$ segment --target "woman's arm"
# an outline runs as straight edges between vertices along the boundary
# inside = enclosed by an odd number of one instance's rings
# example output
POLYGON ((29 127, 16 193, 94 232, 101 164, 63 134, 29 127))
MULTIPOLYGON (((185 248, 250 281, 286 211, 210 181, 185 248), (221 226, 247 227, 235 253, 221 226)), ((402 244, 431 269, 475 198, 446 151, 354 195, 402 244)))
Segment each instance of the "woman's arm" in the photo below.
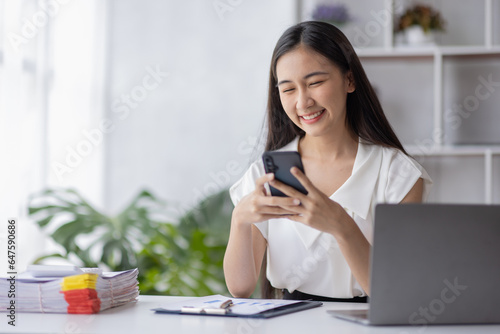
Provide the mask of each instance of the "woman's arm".
MULTIPOLYGON (((345 233, 342 234, 343 237, 337 238, 340 248, 349 265, 354 276, 366 293, 370 296, 370 262, 369 264, 371 246, 368 241, 362 233, 358 226, 351 217, 347 215, 346 219, 352 220, 352 223, 345 223, 346 226, 349 225, 351 229, 347 229, 345 233)), ((423 186, 423 179, 419 178, 413 187, 401 202, 401 203, 422 202, 423 186)))
POLYGON ((253 223, 261 222, 269 219, 282 217, 284 215, 293 214, 293 212, 283 208, 297 206, 299 201, 293 198, 275 197, 267 196, 264 184, 270 181, 274 178, 274 174, 267 174, 256 180, 256 187, 254 191, 245 197, 236 205, 232 215, 230 235, 224 258, 224 272, 227 286, 231 294, 235 297, 249 297, 255 289, 259 276, 263 258, 266 248, 266 240, 257 228, 253 223))
POLYGON ((232 219, 231 228, 229 240, 224 258, 224 273, 227 287, 232 296, 240 298, 248 298, 254 291, 260 274, 260 270, 265 252, 266 248, 266 241, 258 229, 252 224, 239 224, 232 219))
POLYGON ((412 188, 408 193, 403 199, 400 203, 418 203, 422 202, 423 198, 423 187, 424 183, 422 178, 419 178, 416 182, 412 188))

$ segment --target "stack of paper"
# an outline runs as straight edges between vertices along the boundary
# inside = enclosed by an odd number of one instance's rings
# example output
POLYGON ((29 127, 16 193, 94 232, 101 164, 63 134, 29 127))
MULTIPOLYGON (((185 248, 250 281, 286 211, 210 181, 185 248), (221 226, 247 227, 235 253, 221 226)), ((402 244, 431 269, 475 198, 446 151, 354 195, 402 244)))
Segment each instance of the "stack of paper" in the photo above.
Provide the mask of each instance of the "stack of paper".
MULTIPOLYGON (((135 301, 139 293, 137 277, 139 272, 136 268, 128 271, 103 273, 98 270, 92 270, 75 275, 62 277, 44 277, 33 275, 22 275, 15 279, 15 287, 11 286, 14 280, 7 278, 0 278, 0 309, 5 311, 14 299, 16 312, 66 313, 79 313, 90 314, 135 301)), ((55 276, 60 274, 54 272, 55 276)))

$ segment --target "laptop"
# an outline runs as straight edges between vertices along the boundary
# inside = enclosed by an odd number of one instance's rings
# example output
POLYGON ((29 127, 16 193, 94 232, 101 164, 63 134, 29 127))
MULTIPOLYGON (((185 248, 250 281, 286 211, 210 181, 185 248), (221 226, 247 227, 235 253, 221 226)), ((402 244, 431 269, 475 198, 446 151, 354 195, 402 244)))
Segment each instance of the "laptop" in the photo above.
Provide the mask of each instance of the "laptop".
POLYGON ((370 296, 368 310, 331 310, 327 311, 336 317, 369 325, 417 325, 421 326, 439 324, 487 324, 500 323, 500 205, 417 204, 381 204, 376 207, 373 244, 371 258, 370 296))

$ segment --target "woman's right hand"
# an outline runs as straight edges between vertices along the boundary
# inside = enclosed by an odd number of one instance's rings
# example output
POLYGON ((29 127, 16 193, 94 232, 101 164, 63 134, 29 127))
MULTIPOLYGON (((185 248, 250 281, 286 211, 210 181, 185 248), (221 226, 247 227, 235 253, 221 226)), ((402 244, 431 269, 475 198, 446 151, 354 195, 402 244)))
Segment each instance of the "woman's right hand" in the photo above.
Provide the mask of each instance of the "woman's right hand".
POLYGON ((240 202, 235 206, 233 213, 233 219, 240 224, 247 224, 256 223, 275 218, 280 218, 284 216, 295 215, 297 213, 287 209, 287 207, 297 206, 301 204, 299 199, 287 197, 270 196, 267 192, 264 184, 271 181, 275 178, 273 173, 269 173, 257 179, 255 185, 255 190, 246 196, 242 198, 240 202))

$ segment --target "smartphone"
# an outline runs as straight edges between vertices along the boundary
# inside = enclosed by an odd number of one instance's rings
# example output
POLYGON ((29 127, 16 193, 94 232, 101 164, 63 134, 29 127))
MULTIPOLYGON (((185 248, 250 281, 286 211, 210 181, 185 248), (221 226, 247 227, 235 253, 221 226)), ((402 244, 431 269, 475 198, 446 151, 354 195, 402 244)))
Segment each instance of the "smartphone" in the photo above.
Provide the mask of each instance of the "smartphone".
MULTIPOLYGON (((262 157, 264 166, 266 173, 274 173, 276 179, 294 188, 304 194, 308 193, 307 191, 297 179, 291 174, 290 169, 294 166, 298 168, 303 172, 304 172, 301 158, 298 152, 292 151, 265 151, 262 157)), ((275 196, 288 197, 284 193, 270 185, 271 196, 275 196)))

